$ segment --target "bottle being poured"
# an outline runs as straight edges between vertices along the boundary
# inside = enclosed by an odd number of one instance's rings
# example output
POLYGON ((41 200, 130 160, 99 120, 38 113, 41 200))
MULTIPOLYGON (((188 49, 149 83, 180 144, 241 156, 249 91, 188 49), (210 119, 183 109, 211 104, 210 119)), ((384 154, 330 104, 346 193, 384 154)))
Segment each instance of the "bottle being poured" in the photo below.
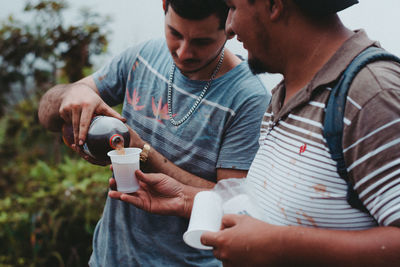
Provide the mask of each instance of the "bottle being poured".
MULTIPOLYGON (((115 118, 106 116, 95 116, 92 120, 86 138, 86 140, 82 148, 84 152, 101 165, 110 164, 110 159, 107 155, 108 152, 112 150, 117 150, 117 153, 122 155, 126 153, 124 147, 128 147, 130 142, 130 136, 128 127, 121 121, 115 118)), ((62 130, 63 139, 66 145, 70 147, 74 142, 73 128, 71 124, 64 124, 62 130)))
POLYGON ((124 142, 123 136, 117 135, 113 137, 112 144, 115 148, 115 151, 116 149, 118 155, 125 155, 124 142))

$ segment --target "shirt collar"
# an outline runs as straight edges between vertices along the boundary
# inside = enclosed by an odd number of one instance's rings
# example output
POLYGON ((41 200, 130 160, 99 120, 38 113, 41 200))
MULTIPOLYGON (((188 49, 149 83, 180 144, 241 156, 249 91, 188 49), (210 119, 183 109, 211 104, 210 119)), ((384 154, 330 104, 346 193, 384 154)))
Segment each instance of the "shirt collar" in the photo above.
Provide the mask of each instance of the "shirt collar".
POLYGON ((329 84, 339 79, 342 74, 346 68, 355 57, 360 53, 367 48, 371 46, 376 46, 380 47, 380 44, 378 42, 370 40, 364 30, 357 30, 354 35, 353 35, 347 40, 343 44, 336 52, 331 58, 321 69, 314 77, 310 83, 306 87, 308 91, 312 91, 322 85, 329 84))
POLYGON ((308 103, 311 99, 313 92, 324 86, 331 84, 338 80, 349 63, 362 51, 371 46, 381 46, 378 42, 370 40, 364 30, 358 30, 348 39, 342 45, 328 61, 317 73, 311 81, 302 89, 281 109, 282 102, 285 95, 284 80, 281 81, 272 91, 273 96, 271 104, 272 110, 275 115, 274 121, 278 120, 289 113, 300 105, 308 103))

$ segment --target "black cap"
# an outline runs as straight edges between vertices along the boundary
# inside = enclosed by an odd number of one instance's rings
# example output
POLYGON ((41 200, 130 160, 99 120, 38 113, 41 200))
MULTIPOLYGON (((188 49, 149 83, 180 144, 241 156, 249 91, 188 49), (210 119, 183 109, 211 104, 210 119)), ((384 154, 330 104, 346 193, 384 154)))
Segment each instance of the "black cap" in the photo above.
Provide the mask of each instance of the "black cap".
POLYGON ((358 3, 358 0, 293 0, 299 7, 299 8, 308 13, 315 15, 324 15, 333 14, 345 9, 353 5, 358 3))

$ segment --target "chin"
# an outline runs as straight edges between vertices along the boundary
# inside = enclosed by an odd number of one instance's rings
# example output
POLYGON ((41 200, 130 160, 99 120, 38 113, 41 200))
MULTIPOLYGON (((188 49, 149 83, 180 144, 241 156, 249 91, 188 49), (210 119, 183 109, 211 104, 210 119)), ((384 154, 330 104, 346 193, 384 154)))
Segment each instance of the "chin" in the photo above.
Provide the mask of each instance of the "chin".
POLYGON ((248 64, 250 69, 253 74, 259 74, 269 72, 268 68, 267 67, 262 61, 257 58, 252 57, 254 58, 248 58, 248 64))
POLYGON ((202 67, 200 66, 194 66, 196 65, 190 66, 178 66, 177 64, 177 66, 182 73, 186 74, 190 74, 195 73, 202 69, 202 67))
POLYGON ((201 65, 199 61, 197 60, 188 60, 187 62, 181 61, 176 58, 173 58, 174 62, 176 66, 181 72, 188 73, 196 71, 200 66, 201 65))
POLYGON ((198 68, 196 67, 183 67, 179 68, 181 72, 186 73, 191 73, 196 72, 198 68))

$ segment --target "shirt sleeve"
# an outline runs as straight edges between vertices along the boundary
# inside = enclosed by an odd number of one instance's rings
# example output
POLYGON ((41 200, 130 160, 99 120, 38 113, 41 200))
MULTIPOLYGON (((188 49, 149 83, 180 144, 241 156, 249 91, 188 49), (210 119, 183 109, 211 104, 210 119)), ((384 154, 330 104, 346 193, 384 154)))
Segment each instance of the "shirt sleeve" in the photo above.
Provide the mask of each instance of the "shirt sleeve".
POLYGON ((271 96, 267 90, 268 89, 262 88, 266 92, 262 94, 254 95, 242 104, 235 115, 232 121, 226 129, 223 141, 221 147, 217 164, 217 168, 226 168, 233 169, 248 170, 259 147, 260 128, 263 116, 266 111, 271 96))
POLYGON ((128 78, 129 80, 130 71, 134 66, 137 59, 138 54, 142 45, 138 45, 127 49, 117 56, 114 57, 110 62, 100 69, 93 74, 93 77, 100 94, 102 98, 108 105, 113 106, 117 105, 123 102, 125 95, 125 91, 128 78))

